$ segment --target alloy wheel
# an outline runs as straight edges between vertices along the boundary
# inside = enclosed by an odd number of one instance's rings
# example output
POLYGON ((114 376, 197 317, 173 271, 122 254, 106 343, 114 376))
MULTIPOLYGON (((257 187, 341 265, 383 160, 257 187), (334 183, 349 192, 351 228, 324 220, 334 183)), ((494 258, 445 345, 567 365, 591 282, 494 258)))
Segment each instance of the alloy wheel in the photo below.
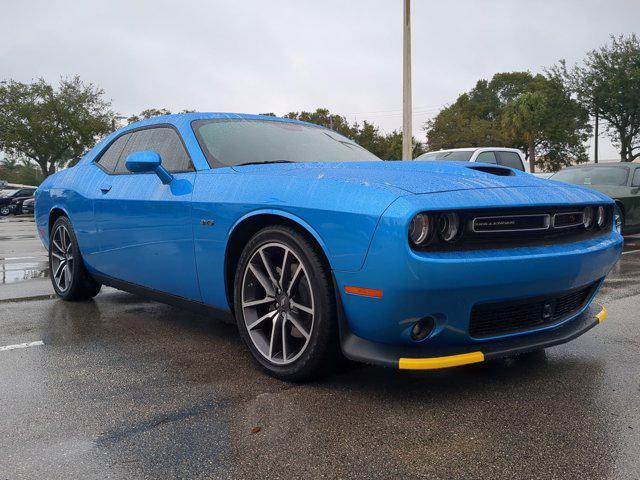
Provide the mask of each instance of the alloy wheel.
POLYGON ((253 345, 262 356, 271 363, 279 365, 287 365, 297 360, 307 348, 313 330, 315 313, 314 297, 308 273, 299 256, 290 248, 278 242, 271 242, 260 247, 253 253, 243 273, 241 299, 242 297, 242 311, 246 328, 253 345))
POLYGON ((55 230, 52 237, 51 252, 51 272, 54 281, 58 289, 63 293, 70 288, 73 276, 74 261, 71 237, 67 228, 63 225, 59 225, 55 230))

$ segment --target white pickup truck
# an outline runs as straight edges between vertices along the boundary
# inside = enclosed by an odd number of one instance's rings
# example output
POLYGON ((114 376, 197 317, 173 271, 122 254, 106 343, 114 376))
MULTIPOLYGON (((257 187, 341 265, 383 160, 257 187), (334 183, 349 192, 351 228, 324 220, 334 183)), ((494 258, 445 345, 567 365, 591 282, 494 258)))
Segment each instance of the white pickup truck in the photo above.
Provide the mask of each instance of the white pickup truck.
POLYGON ((476 148, 462 148, 430 152, 423 154, 415 159, 419 161, 426 160, 455 161, 465 161, 486 163, 499 165, 509 167, 530 173, 530 167, 523 154, 520 150, 516 149, 499 147, 480 147, 476 148))

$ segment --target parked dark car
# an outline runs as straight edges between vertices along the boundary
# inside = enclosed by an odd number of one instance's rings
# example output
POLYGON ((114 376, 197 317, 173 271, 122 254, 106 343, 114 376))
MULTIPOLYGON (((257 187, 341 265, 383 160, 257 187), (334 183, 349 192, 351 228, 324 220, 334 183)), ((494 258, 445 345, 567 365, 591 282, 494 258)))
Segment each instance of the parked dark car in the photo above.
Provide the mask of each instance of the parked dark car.
POLYGON ((25 201, 30 200, 34 198, 33 194, 32 196, 23 196, 15 198, 10 203, 9 207, 13 215, 20 215, 24 213, 24 209, 23 205, 25 201))
POLYGON ((33 188, 24 188, 16 190, 4 190, 0 192, 0 216, 6 216, 13 212, 17 206, 11 206, 14 201, 20 200, 20 207, 22 204, 22 200, 33 197, 36 190, 34 186, 33 188))
POLYGON ((33 215, 34 213, 34 207, 35 197, 25 199, 22 203, 22 207, 21 209, 23 214, 29 214, 33 215))
POLYGON ((575 184, 598 191, 613 198, 616 203, 616 215, 615 219, 616 229, 621 233, 628 235, 640 233, 640 164, 634 163, 610 163, 588 164, 565 168, 553 175, 550 179, 575 184))

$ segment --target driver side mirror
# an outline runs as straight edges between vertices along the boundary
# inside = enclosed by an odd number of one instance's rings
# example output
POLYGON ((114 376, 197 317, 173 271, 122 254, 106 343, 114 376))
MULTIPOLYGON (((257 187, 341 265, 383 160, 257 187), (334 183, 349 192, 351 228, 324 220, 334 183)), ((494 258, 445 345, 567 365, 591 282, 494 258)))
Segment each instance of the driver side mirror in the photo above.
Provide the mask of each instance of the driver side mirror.
POLYGON ((132 153, 127 157, 125 164, 127 170, 133 173, 148 173, 153 172, 157 174, 163 184, 170 184, 174 177, 161 165, 161 157, 157 152, 148 150, 146 151, 140 151, 132 153))

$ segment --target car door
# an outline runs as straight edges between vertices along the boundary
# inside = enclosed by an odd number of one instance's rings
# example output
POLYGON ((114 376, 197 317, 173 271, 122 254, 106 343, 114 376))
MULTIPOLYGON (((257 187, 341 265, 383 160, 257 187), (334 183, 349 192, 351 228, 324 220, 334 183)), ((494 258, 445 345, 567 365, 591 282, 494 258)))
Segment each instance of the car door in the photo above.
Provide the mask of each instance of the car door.
POLYGON ((163 125, 137 130, 119 137, 112 145, 115 150, 107 159, 97 159, 105 175, 96 184, 94 211, 99 250, 92 260, 92 267, 107 276, 176 296, 199 301, 200 295, 195 267, 191 207, 192 193, 196 174, 187 150, 177 130, 170 126, 163 125), (133 152, 152 150, 160 155, 163 167, 173 175, 173 180, 168 184, 163 184, 155 173, 130 173, 126 168, 126 159, 133 152))

